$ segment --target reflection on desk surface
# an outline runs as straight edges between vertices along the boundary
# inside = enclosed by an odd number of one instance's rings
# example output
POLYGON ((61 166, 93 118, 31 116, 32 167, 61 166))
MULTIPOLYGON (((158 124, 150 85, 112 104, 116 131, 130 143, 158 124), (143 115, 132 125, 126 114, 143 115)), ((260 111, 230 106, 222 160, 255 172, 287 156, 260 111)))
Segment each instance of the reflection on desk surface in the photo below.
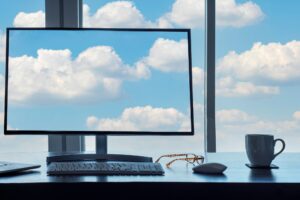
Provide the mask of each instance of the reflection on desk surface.
POLYGON ((30 183, 53 182, 132 182, 208 182, 243 183, 265 182, 296 183, 300 182, 300 153, 285 153, 278 157, 274 162, 274 164, 278 165, 280 169, 266 170, 252 170, 244 165, 248 161, 245 153, 209 153, 207 160, 210 162, 219 162, 228 166, 228 168, 223 175, 208 175, 194 174, 192 170, 193 165, 187 165, 184 163, 179 162, 174 164, 171 169, 167 169, 163 162, 162 165, 165 170, 165 176, 47 176, 46 171, 46 161, 47 152, 40 153, 22 153, 0 154, 0 160, 15 162, 24 162, 36 164, 42 164, 41 168, 17 175, 15 175, 0 177, 0 183, 30 183))

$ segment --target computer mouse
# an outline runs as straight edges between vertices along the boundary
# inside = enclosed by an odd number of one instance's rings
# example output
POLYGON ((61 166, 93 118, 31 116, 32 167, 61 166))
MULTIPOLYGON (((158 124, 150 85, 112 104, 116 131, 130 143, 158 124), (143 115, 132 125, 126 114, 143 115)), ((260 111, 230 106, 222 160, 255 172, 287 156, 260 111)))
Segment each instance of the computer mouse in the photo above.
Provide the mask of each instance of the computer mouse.
POLYGON ((201 164, 197 166, 196 165, 193 169, 194 173, 209 174, 222 174, 227 168, 228 167, 224 165, 219 163, 204 163, 206 164, 201 164))

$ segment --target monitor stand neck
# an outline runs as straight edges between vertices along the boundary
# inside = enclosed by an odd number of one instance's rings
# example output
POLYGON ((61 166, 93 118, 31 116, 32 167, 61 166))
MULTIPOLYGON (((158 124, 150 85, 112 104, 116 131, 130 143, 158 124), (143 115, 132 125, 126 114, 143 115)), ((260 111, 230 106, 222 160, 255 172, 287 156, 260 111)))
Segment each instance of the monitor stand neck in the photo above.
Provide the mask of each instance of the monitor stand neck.
POLYGON ((96 154, 92 154, 79 152, 73 153, 66 152, 60 153, 50 153, 50 154, 47 158, 47 164, 51 163, 52 162, 66 162, 85 161, 94 161, 105 162, 109 161, 118 162, 153 162, 152 158, 150 157, 132 155, 112 154, 108 154, 107 147, 107 136, 96 136, 96 154))
POLYGON ((107 136, 105 135, 101 136, 96 136, 96 154, 107 154, 108 150, 106 149, 108 149, 107 140, 107 136))

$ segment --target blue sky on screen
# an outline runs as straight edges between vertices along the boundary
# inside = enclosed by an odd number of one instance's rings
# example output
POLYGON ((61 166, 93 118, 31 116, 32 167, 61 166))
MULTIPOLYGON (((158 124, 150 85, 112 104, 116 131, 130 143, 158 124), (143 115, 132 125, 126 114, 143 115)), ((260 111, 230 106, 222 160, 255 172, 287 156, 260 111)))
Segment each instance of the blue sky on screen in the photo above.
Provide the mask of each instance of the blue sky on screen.
POLYGON ((189 124, 189 66, 187 32, 159 32, 99 31, 11 31, 10 37, 9 84, 8 124, 19 130, 91 130, 136 131, 191 131, 189 124), (162 117, 170 119, 164 121, 162 117))
MULTIPOLYGON (((300 76, 300 37, 299 14, 300 1, 292 0, 288 2, 277 0, 268 1, 264 0, 217 0, 216 13, 217 30, 216 37, 216 57, 217 61, 216 90, 217 142, 219 151, 239 151, 244 149, 244 134, 240 130, 247 130, 252 133, 270 133, 283 138, 287 141, 287 151, 299 151, 298 145, 300 128, 300 113, 299 102, 300 96, 298 92, 300 76), (232 141, 236 141, 236 145, 232 146, 232 141)), ((187 146, 169 138, 170 145, 183 145, 187 150, 200 145, 196 141, 202 141, 203 127, 203 88, 204 74, 203 70, 204 62, 204 0, 140 0, 128 1, 84 0, 84 27, 179 27, 192 28, 192 44, 195 103, 196 116, 200 117, 195 122, 198 135, 193 139, 187 139, 187 146)), ((0 24, 1 31, 7 26, 29 26, 43 26, 44 22, 43 14, 44 6, 42 1, 25 2, 18 0, 13 0, 5 4, 1 11, 0 24)))

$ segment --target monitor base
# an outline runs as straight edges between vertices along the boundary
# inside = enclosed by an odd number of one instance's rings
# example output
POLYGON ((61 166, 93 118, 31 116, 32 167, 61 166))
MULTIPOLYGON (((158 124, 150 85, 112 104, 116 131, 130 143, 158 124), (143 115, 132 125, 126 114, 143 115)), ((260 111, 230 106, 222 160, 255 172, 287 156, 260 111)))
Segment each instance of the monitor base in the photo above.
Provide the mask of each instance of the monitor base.
POLYGON ((51 155, 47 157, 47 164, 48 164, 52 162, 58 162, 87 161, 99 161, 104 162, 108 161, 117 162, 153 162, 152 158, 150 157, 138 156, 132 155, 112 154, 86 154, 82 153, 76 154, 78 153, 73 154, 72 153, 68 154, 56 155, 51 155))

